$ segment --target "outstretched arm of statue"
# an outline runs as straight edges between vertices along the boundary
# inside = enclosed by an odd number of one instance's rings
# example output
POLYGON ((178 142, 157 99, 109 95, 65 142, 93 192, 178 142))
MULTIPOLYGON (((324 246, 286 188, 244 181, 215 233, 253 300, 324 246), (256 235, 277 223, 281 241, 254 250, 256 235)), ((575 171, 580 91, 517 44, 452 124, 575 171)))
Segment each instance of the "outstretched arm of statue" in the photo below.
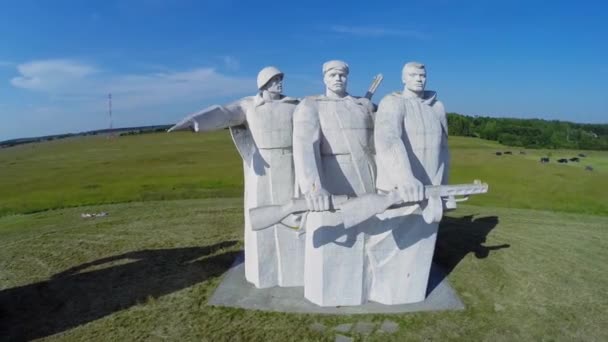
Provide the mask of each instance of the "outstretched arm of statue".
POLYGON ((245 121, 245 100, 243 99, 224 106, 215 105, 189 115, 178 123, 169 129, 168 132, 183 130, 192 130, 195 132, 206 132, 243 124, 245 121))
POLYGON ((309 209, 313 211, 321 211, 328 210, 330 206, 330 195, 321 185, 320 169, 321 165, 320 146, 320 126, 316 104, 310 99, 305 99, 296 108, 293 118, 294 131, 293 132, 293 150, 295 174, 300 188, 306 199, 309 209))

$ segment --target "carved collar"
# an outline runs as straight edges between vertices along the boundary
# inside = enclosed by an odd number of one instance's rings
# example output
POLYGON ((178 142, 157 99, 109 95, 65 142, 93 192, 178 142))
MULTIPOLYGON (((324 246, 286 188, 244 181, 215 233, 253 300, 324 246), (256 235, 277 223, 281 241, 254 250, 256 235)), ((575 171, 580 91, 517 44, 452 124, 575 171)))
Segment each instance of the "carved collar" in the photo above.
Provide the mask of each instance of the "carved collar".
POLYGON ((434 91, 424 91, 423 96, 422 98, 410 95, 405 95, 401 92, 394 92, 393 95, 402 98, 410 100, 417 100, 421 102, 430 106, 434 104, 437 99, 437 93, 434 91))
POLYGON ((269 101, 264 100, 262 96, 260 94, 256 94, 254 97, 254 104, 256 107, 264 104, 267 102, 279 102, 294 103, 296 104, 300 101, 296 98, 281 95, 281 99, 269 101))
POLYGON ((351 95, 347 93, 344 97, 329 97, 325 95, 321 95, 315 96, 316 101, 317 100, 324 101, 344 101, 349 100, 353 101, 355 98, 351 96, 351 95))

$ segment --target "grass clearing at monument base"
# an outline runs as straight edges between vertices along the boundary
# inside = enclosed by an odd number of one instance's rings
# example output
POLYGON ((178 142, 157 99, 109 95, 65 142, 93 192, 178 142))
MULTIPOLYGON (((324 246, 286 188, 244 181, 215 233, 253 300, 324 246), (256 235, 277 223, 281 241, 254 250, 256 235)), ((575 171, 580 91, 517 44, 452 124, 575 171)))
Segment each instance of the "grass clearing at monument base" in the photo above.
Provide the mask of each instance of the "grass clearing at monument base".
MULTIPOLYGON (((449 272, 449 280, 467 307, 464 311, 413 313, 409 314, 340 316, 278 313, 208 306, 207 301, 242 246, 242 205, 240 199, 197 199, 193 200, 156 201, 64 209, 24 215, 13 215, 0 218, 0 257, 1 281, 0 300, 3 312, 0 330, 9 341, 18 337, 73 341, 92 340, 191 340, 236 341, 333 340, 336 334, 333 328, 346 323, 371 322, 374 327, 367 339, 380 341, 429 340, 593 340, 608 340, 607 322, 608 252, 606 248, 608 217, 544 211, 465 206, 449 214, 440 226, 435 260, 449 272), (399 325, 396 333, 382 333, 377 330, 386 319, 399 325), (82 210, 92 212, 107 211, 110 216, 90 219, 79 218, 82 210), (326 329, 310 329, 315 324, 326 329)), ((364 337, 351 330, 340 334, 358 338, 364 337)))
MULTIPOLYGON (((374 329, 368 340, 608 340, 608 296, 608 269, 608 152, 584 151, 589 158, 577 165, 545 164, 540 164, 537 157, 548 151, 518 150, 480 139, 451 137, 452 167, 450 183, 465 183, 477 178, 490 184, 490 193, 473 197, 456 211, 448 213, 441 223, 434 260, 448 271, 448 279, 466 306, 465 311, 383 315, 334 316, 278 313, 207 306, 207 301, 242 246, 242 164, 226 131, 207 134, 173 133, 118 137, 83 137, 0 149, 0 336, 10 339, 46 337, 50 340, 334 340, 336 332, 331 329, 343 324, 372 321, 374 329), (392 334, 377 332, 384 320, 396 322, 399 330, 392 334), (81 218, 82 213, 108 212, 107 217, 81 218), (513 150, 513 155, 495 156, 495 151, 513 150), (595 167, 593 172, 583 170, 587 162, 595 167)), ((582 151, 551 151, 553 155, 574 156, 582 151)), ((360 339, 365 336, 351 331, 339 333, 360 339)))

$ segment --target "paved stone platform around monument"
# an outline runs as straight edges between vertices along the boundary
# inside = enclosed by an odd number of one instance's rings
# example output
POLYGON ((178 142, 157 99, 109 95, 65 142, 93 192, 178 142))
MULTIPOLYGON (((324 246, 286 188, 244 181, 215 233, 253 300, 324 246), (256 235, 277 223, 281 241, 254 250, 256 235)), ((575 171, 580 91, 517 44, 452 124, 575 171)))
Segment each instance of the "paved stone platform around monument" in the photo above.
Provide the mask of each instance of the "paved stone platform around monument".
POLYGON ((242 252, 237 258, 208 302, 209 305, 231 307, 269 311, 301 313, 334 314, 342 314, 401 313, 425 311, 464 310, 464 305, 456 293, 449 284, 444 272, 433 263, 427 293, 427 298, 422 302, 410 304, 394 305, 385 305, 373 302, 369 302, 360 306, 328 307, 321 307, 314 304, 305 299, 303 287, 275 287, 263 289, 258 289, 246 281, 244 273, 244 263, 242 252))

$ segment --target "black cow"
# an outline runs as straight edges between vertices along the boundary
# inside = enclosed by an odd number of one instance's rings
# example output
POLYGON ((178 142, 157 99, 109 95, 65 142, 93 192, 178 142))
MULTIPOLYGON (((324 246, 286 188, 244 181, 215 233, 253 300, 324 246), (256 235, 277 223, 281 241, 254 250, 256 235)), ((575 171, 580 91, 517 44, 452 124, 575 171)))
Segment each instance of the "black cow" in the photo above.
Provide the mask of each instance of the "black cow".
POLYGON ((506 155, 509 154, 507 155, 512 155, 512 152, 510 151, 505 151, 504 154, 506 155))
POLYGON ((560 159, 559 158, 558 163, 568 163, 568 160, 564 158, 560 159))
POLYGON ((501 156, 502 154, 502 152, 497 152, 495 153, 497 156, 501 156))
POLYGON ((592 166, 587 166, 586 165, 585 170, 589 171, 593 171, 593 170, 592 166))
POLYGON ((548 163, 550 162, 550 158, 548 157, 541 157, 540 160, 541 163, 548 163))
POLYGON ((580 161, 578 157, 575 157, 568 159, 572 162, 578 162, 580 161))
POLYGON ((577 155, 580 157, 586 157, 586 155, 581 153, 577 155))

